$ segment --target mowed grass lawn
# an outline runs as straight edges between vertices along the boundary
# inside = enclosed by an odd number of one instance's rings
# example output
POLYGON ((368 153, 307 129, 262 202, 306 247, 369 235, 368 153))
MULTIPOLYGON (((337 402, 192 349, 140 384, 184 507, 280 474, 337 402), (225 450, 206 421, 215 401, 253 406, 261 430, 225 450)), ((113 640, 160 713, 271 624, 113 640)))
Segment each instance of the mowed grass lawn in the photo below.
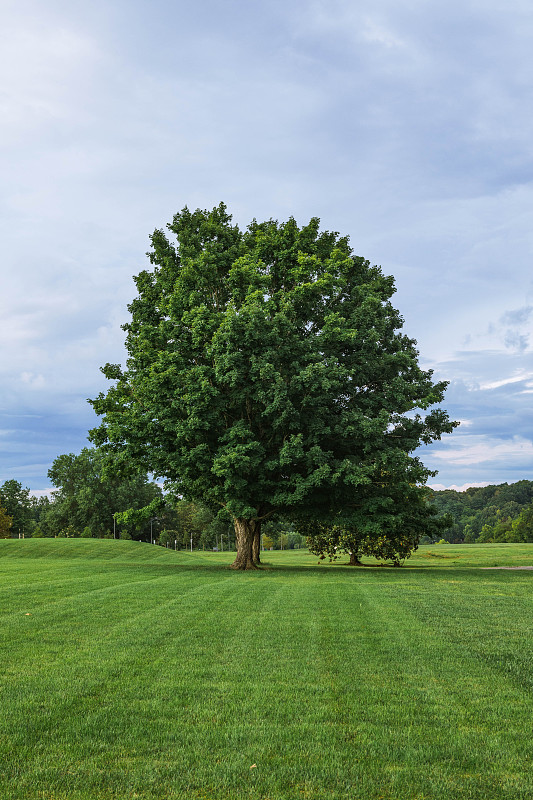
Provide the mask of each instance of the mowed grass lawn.
POLYGON ((269 563, 261 573, 236 573, 226 568, 231 554, 176 553, 134 541, 50 540, 0 541, 0 800, 244 799, 293 800, 480 798, 533 798, 533 571, 481 570, 481 566, 533 564, 533 545, 422 547, 403 569, 317 564, 317 559, 304 551, 265 554, 269 563))

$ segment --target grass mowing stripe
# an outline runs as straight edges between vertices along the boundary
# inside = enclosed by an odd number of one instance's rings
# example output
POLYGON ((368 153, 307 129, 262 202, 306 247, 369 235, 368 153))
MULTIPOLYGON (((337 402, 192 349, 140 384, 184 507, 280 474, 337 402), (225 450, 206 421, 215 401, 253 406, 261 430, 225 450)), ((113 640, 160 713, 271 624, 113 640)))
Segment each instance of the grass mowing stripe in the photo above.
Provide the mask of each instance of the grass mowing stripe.
POLYGON ((161 620, 165 620, 169 628, 167 636, 177 637, 181 622, 174 615, 168 616, 170 610, 175 611, 178 603, 183 611, 187 592, 210 591, 211 583, 202 582, 200 586, 186 576, 179 584, 158 577, 150 597, 145 594, 146 583, 130 582, 99 590, 95 593, 84 593, 57 601, 45 608, 35 610, 30 616, 11 615, 4 629, 7 634, 5 641, 13 644, 19 642, 18 657, 6 666, 6 671, 19 676, 24 675, 24 666, 32 662, 31 681, 46 681, 51 663, 57 662, 63 670, 78 662, 85 653, 98 665, 117 661, 119 655, 126 661, 147 640, 147 647, 155 647, 155 637, 161 620), (37 650, 44 658, 39 665, 33 662, 32 655, 37 650), (168 583, 165 594, 161 585, 162 580, 168 583))
MULTIPOLYGON (((482 659, 457 647, 439 630, 428 630, 401 601, 384 601, 382 596, 377 610, 381 624, 391 645, 386 646, 393 653, 401 648, 400 689, 408 696, 418 695, 417 702, 412 706, 417 715, 427 713, 422 729, 432 731, 432 738, 439 733, 431 723, 433 717, 441 728, 440 758, 433 756, 430 763, 446 760, 449 771, 463 770, 463 785, 485 783, 487 774, 496 773, 505 776, 505 790, 501 796, 528 797, 533 791, 533 785, 527 769, 528 746, 524 740, 523 731, 531 705, 530 693, 493 675, 482 659), (398 628, 390 623, 396 618, 401 618, 402 626, 398 628), (507 744, 502 749, 502 737, 507 744), (496 684, 499 692, 493 691, 496 684)), ((406 724, 412 724, 411 716, 406 708, 406 724)), ((479 789, 479 796, 483 796, 483 789, 479 789)))
MULTIPOLYGON (((426 588, 424 579, 418 582, 409 595, 409 608, 427 624, 429 637, 436 630, 451 645, 461 650, 465 657, 472 655, 482 659, 484 664, 491 664, 493 668, 504 673, 509 680, 514 680, 519 688, 533 690, 533 674, 531 668, 533 661, 533 598, 530 573, 504 571, 490 574, 490 578, 477 572, 451 572, 447 576, 440 574, 426 588), (440 602, 436 606, 430 599, 437 589, 440 602)), ((397 587, 394 587, 390 596, 398 596, 397 587)))
MULTIPOLYGON (((180 711, 187 716, 189 707, 195 695, 202 692, 202 688, 205 684, 205 666, 200 658, 190 659, 191 666, 190 674, 180 679, 180 674, 173 671, 174 664, 171 656, 160 647, 161 638, 156 629, 163 629, 163 633, 177 630, 174 621, 160 614, 158 617, 159 623, 153 626, 145 613, 145 624, 141 625, 137 614, 135 619, 131 619, 129 627, 133 628, 137 639, 143 643, 141 650, 144 657, 148 627, 154 644, 158 645, 156 651, 153 647, 146 655, 146 659, 136 663, 135 656, 135 647, 133 653, 129 652, 129 661, 127 674, 123 676, 117 669, 116 652, 114 659, 110 662, 100 662, 104 670, 97 683, 104 687, 105 691, 110 697, 114 697, 114 685, 117 681, 122 682, 121 695, 121 709, 114 709, 112 726, 109 722, 103 730, 111 739, 110 746, 113 747, 113 739, 117 729, 121 729, 122 743, 128 750, 128 764, 137 759, 138 736, 143 742, 140 759, 145 759, 147 753, 153 753, 153 747, 146 742, 146 729, 147 717, 153 717, 153 710, 150 699, 154 696, 161 702, 162 697, 166 704, 170 703, 175 708, 179 716, 180 711), (157 659, 169 668, 171 674, 167 677, 169 696, 161 695, 161 684, 166 673, 159 674, 151 669, 154 663, 154 651, 158 654, 157 659), (131 723, 131 714, 135 711, 138 719, 143 719, 142 731, 136 725, 131 723), (136 666, 140 668, 141 676, 145 678, 140 682, 136 681, 137 673, 136 666), (203 682, 198 688, 198 678, 203 682), (154 685, 158 687, 158 691, 154 691, 154 685), (120 713, 126 710, 126 716, 120 713), (150 651, 153 656, 150 660, 150 651)), ((187 642, 186 649, 198 650, 200 644, 200 653, 194 652, 195 656, 204 656, 202 639, 206 637, 195 635, 203 630, 206 614, 200 619, 197 614, 197 608, 191 607, 191 612, 195 616, 194 620, 186 620, 187 633, 186 638, 187 642)), ((179 743, 164 724, 165 715, 162 708, 156 704, 157 713, 155 719, 150 721, 156 723, 151 735, 157 739, 157 751, 161 750, 161 730, 166 728, 169 735, 169 741, 177 747, 179 743)), ((65 703, 61 703, 61 696, 56 689, 54 707, 60 706, 57 716, 79 721, 83 726, 85 717, 80 713, 84 710, 78 707, 77 714, 71 704, 68 710, 64 708, 65 703)), ((174 651, 174 661, 177 655, 175 641, 166 649, 174 651)), ((233 589, 229 592, 226 587, 226 603, 235 593, 233 589)), ((73 689, 73 678, 69 675, 70 695, 74 694, 73 689)), ((24 792, 30 791, 30 787, 23 787, 21 796, 25 796, 24 792)), ((76 733, 74 740, 79 739, 79 732, 75 727, 76 733)), ((172 727, 176 726, 176 720, 172 717, 172 727)), ((94 697, 89 694, 90 701, 94 704, 94 697)), ((126 639, 128 631, 124 630, 123 634, 126 639)), ((99 774, 101 770, 96 769, 94 774, 99 774)), ((58 743, 62 746, 61 736, 58 743)), ((88 778, 84 775, 84 784, 88 778)), ((75 790, 76 786, 71 786, 71 790, 75 790)), ((94 791, 99 787, 93 786, 94 791)), ((59 766, 63 760, 59 759, 59 766)), ((104 720, 107 718, 104 712, 104 720)))
MULTIPOLYGON (((519 682, 530 651, 519 635, 530 606, 529 584, 453 567, 393 570, 312 567, 308 554, 269 554, 269 569, 255 576, 218 570, 206 559, 175 570, 176 556, 132 565, 129 542, 108 576, 110 583, 109 602, 95 607, 82 585, 92 579, 87 560, 78 555, 78 568, 65 560, 65 571, 79 568, 80 592, 46 616, 46 604, 31 622, 35 660, 28 659, 24 637, 17 636, 0 679, 1 752, 4 772, 0 788, 10 800, 101 800, 131 798, 178 800, 182 798, 289 800, 300 798, 435 800, 439 798, 523 798, 532 796, 527 732, 531 709, 530 686, 519 682), (497 642, 494 653, 517 653, 515 674, 502 678, 484 664, 483 629, 497 642), (470 615, 461 616, 461 596, 469 603, 470 615), (506 628, 505 616, 514 614, 513 623, 506 628), (287 570, 280 569, 280 558, 286 559, 287 570), (70 634, 80 617, 84 623, 70 634)), ((50 570, 43 555, 32 564, 26 548, 28 570, 50 570)), ((54 578, 61 584, 61 567, 54 578)))

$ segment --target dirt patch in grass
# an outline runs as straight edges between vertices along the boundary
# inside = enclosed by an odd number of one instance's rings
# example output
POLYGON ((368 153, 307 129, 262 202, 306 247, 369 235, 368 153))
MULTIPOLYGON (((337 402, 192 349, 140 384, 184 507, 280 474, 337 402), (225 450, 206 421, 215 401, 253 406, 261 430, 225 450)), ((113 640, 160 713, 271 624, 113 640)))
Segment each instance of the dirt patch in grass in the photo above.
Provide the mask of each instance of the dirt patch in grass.
POLYGON ((420 553, 420 557, 425 558, 440 558, 445 559, 456 558, 454 559, 460 558, 460 556, 454 555, 449 555, 442 553, 436 553, 429 551, 426 553, 420 553))

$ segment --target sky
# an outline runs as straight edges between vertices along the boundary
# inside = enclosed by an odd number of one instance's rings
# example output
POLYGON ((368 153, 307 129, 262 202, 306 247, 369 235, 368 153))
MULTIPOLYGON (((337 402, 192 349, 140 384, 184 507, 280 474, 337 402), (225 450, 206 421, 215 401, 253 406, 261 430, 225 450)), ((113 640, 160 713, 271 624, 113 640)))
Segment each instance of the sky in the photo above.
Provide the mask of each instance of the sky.
POLYGON ((2 252, 0 294, 0 483, 13 478, 39 495, 51 488, 47 471, 56 457, 88 446, 87 431, 99 423, 87 401, 108 388, 99 366, 125 360, 123 324, 135 292, 132 276, 148 266, 149 235, 185 206, 208 209, 223 201, 243 228, 253 219, 321 218, 322 227, 349 236, 353 250, 396 278, 395 304, 405 318, 405 332, 417 340, 421 365, 449 383, 443 407, 462 424, 453 434, 419 451, 424 464, 440 473, 429 482, 438 489, 533 479, 533 271, 533 5, 527 0, 358 0, 225 0, 150 0, 4 0, 0 44, 0 216, 2 252))

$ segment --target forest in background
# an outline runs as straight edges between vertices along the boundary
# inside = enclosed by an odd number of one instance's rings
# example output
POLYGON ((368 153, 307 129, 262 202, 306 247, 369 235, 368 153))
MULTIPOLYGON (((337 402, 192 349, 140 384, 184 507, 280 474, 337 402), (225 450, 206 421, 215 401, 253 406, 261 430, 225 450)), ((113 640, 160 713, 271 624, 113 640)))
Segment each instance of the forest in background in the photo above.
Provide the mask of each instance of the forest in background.
MULTIPOLYGON (((234 536, 231 518, 223 513, 215 514, 205 507, 162 492, 161 487, 146 476, 138 474, 127 480, 116 480, 104 474, 100 451, 86 447, 79 455, 70 454, 57 457, 48 475, 56 488, 51 497, 33 497, 29 489, 12 479, 0 485, 0 537, 54 537, 123 538, 155 542, 173 548, 234 549, 234 536)), ((449 519, 449 527, 442 527, 434 538, 423 536, 420 543, 433 543, 438 540, 451 543, 533 542, 533 481, 521 480, 515 483, 470 488, 462 492, 452 490, 428 491, 429 502, 437 509, 438 519, 449 519)), ((263 542, 265 549, 288 549, 305 546, 305 539, 289 520, 275 520, 264 525, 263 542)))
MULTIPOLYGON (((533 481, 522 480, 511 484, 506 483, 481 487, 472 487, 462 492, 452 490, 430 491, 429 501, 437 508, 439 515, 449 514, 451 519, 450 527, 441 535, 444 540, 451 543, 533 542, 533 481)), ((421 540, 429 543, 430 539, 421 540)))
MULTIPOLYGON (((117 538, 151 542, 175 549, 196 549, 233 550, 235 545, 232 518, 221 510, 217 515, 202 504, 188 502, 170 492, 164 494, 160 486, 145 474, 137 473, 128 478, 115 478, 104 471, 102 453, 96 448, 84 448, 78 456, 71 453, 58 456, 47 473, 55 489, 50 496, 31 496, 31 490, 12 478, 0 485, 0 538, 117 538)), ((263 543, 264 549, 292 549, 305 546, 305 540, 289 522, 271 521, 264 525, 263 543)))

